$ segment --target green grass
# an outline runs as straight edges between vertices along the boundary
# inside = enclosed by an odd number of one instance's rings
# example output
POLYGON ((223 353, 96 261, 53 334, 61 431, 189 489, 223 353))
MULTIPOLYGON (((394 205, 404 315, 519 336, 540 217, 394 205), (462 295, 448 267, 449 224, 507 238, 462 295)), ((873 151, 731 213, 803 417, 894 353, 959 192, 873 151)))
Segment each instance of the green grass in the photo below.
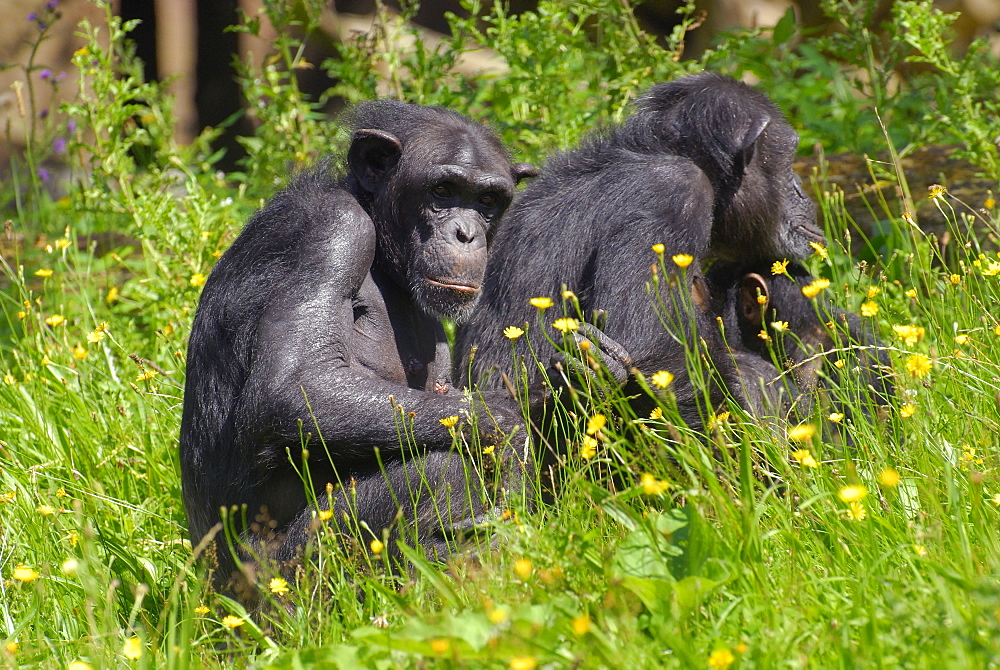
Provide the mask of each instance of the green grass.
MULTIPOLYGON (((987 191, 968 209, 945 192, 935 198, 950 223, 947 241, 926 234, 894 213, 930 196, 901 189, 902 203, 871 201, 883 237, 869 242, 843 209, 843 195, 816 178, 830 257, 810 259, 812 273, 832 280, 826 296, 844 309, 871 311, 894 362, 898 401, 885 413, 854 411, 852 450, 821 432, 799 443, 734 411, 700 439, 673 426, 669 392, 663 392, 664 418, 633 417, 614 392, 598 398, 592 411, 608 418, 591 458, 582 455, 587 421, 567 421, 568 448, 554 502, 512 501, 512 514, 495 522, 496 546, 441 567, 407 550, 411 570, 401 577, 366 545, 350 553, 323 535, 301 580, 254 617, 209 591, 186 538, 176 459, 185 345, 202 278, 280 176, 328 151, 342 151, 342 135, 300 95, 293 79, 247 67, 245 88, 263 122, 242 172, 220 179, 205 136, 188 148, 172 144, 169 102, 156 86, 142 82, 114 21, 82 29, 92 44, 74 57, 88 86, 34 128, 30 149, 9 182, 11 232, 25 235, 22 248, 4 242, 0 289, 0 643, 0 662, 10 667, 215 667, 616 667, 865 667, 987 668, 1000 666, 1000 259, 997 252, 998 211, 987 191), (70 140, 68 195, 54 200, 35 172, 59 136, 70 140), (87 245, 88 236, 110 230, 125 236, 112 253, 87 245), (854 506, 842 499, 848 486, 868 491, 854 506), (808 448, 816 468, 791 455, 808 448), (100 49, 97 33, 111 37, 112 50, 100 49), (851 248, 875 260, 858 265, 851 248)), ((438 52, 360 42, 343 47, 338 94, 363 100, 384 84, 395 94, 430 104, 446 104, 492 122, 521 159, 535 160, 613 118, 647 85, 701 66, 675 59, 682 34, 660 46, 641 33, 624 3, 589 0, 573 7, 545 1, 538 11, 511 18, 495 8, 481 24, 454 20, 455 38, 438 52), (511 64, 507 78, 477 79, 449 74, 449 63, 472 40, 493 47, 511 64)), ((947 52, 947 16, 904 1, 881 39, 868 31, 796 43, 793 20, 773 31, 736 33, 702 61, 720 72, 756 74, 802 130, 804 147, 867 152, 954 141, 989 180, 1000 178, 990 139, 1000 134, 995 90, 999 67, 977 45, 960 58, 947 52), (931 64, 916 76, 899 75, 908 58, 931 64)), ((317 2, 296 14, 269 6, 272 22, 314 25, 317 2)), ((280 29, 279 62, 294 67, 299 44, 280 29)), ((836 397, 859 411, 857 382, 848 374, 836 397)), ((872 3, 843 3, 830 9, 845 18, 872 3)), ((830 422, 820 402, 812 426, 830 422)))

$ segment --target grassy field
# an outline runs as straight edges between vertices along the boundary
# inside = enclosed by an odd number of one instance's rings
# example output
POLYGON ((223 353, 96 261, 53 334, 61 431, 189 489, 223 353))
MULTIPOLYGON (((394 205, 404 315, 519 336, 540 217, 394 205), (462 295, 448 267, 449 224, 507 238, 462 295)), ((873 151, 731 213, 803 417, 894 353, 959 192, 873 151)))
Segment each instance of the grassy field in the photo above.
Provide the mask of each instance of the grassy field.
MULTIPOLYGON (((979 43, 959 55, 948 48, 950 18, 915 2, 897 2, 889 24, 863 29, 875 2, 826 3, 848 30, 823 37, 803 37, 789 14, 773 31, 736 32, 695 62, 681 59, 684 30, 662 44, 643 34, 624 2, 589 0, 572 5, 552 1, 515 18, 488 7, 481 22, 453 19, 454 36, 440 47, 391 40, 393 30, 378 31, 341 46, 341 60, 323 64, 339 81, 332 93, 351 101, 385 95, 449 106, 494 124, 520 160, 536 160, 627 112, 627 104, 648 85, 706 67, 737 76, 752 75, 789 115, 807 152, 863 156, 882 189, 861 194, 873 224, 852 219, 822 160, 811 179, 829 240, 828 253, 810 258, 811 272, 831 280, 827 298, 875 323, 893 360, 897 401, 884 411, 861 412, 858 383, 850 374, 831 396, 855 411, 840 440, 829 430, 774 431, 736 411, 717 418, 708 436, 690 436, 672 424, 669 391, 661 418, 632 417, 613 393, 595 400, 601 418, 574 427, 554 502, 514 501, 510 517, 496 521, 497 549, 438 566, 410 551, 411 572, 402 578, 386 568, 381 551, 350 556, 326 540, 299 584, 269 583, 271 605, 255 617, 209 590, 186 537, 176 457, 186 340, 203 279, 252 211, 296 168, 343 147, 343 136, 286 74, 302 64, 297 35, 315 29, 320 1, 292 10, 269 4, 267 18, 281 28, 273 59, 245 66, 243 85, 259 132, 244 141, 249 154, 240 172, 217 174, 207 132, 192 147, 173 144, 169 98, 140 78, 117 21, 79 28, 90 42, 73 57, 84 84, 43 119, 25 90, 24 113, 35 120, 30 145, 1 187, 7 222, 0 250, 0 664, 18 668, 207 667, 481 667, 518 669, 576 667, 765 668, 1000 667, 1000 216, 994 198, 1000 190, 1000 64, 979 43), (899 167, 906 153, 939 143, 951 146, 988 186, 958 198, 948 187, 911 193, 899 167), (475 42, 495 49, 510 67, 504 77, 476 78, 452 73, 456 57, 475 42), (927 234, 915 212, 927 203, 945 227, 927 234), (66 178, 50 174, 54 162, 66 167, 66 178)), ((821 428, 837 420, 821 402, 806 426, 821 428)), ((43 63, 22 65, 38 87, 43 63)), ((696 21, 690 6, 680 14, 685 27, 696 21)))

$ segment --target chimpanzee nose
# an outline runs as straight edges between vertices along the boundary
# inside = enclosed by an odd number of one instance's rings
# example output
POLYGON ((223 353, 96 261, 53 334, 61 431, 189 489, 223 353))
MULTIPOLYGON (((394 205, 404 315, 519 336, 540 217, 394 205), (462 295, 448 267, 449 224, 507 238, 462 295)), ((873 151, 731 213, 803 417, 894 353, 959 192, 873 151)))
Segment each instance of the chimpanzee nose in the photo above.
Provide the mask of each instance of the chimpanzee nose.
POLYGON ((463 244, 469 244, 476 241, 477 233, 476 226, 471 222, 460 219, 456 221, 455 230, 455 236, 458 241, 463 244))

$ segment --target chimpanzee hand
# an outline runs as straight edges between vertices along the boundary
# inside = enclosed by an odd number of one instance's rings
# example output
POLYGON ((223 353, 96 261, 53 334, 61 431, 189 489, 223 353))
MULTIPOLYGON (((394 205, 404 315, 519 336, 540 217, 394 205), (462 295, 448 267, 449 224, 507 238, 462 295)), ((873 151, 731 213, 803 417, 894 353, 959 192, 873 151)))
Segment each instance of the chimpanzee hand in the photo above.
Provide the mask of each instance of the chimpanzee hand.
POLYGON ((602 368, 616 385, 621 385, 627 381, 632 363, 631 356, 620 344, 602 331, 599 325, 584 323, 573 334, 575 348, 562 352, 556 352, 550 359, 549 376, 552 383, 564 387, 572 387, 575 380, 579 384, 597 380, 602 368))

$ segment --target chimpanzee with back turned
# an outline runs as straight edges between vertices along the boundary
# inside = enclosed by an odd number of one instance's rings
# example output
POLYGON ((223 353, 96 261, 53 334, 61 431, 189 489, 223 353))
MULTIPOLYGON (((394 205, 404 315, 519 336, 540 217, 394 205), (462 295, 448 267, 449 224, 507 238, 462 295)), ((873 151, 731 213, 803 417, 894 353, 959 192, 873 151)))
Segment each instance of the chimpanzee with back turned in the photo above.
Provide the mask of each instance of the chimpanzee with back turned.
MULTIPOLYGON (((459 528, 474 522, 488 507, 458 500, 468 487, 460 460, 448 452, 454 439, 441 420, 473 409, 451 385, 449 350, 439 317, 465 318, 479 296, 493 226, 508 207, 517 182, 537 173, 529 164, 512 164, 500 141, 486 128, 450 111, 389 101, 360 104, 348 119, 353 132, 344 177, 335 178, 328 163, 298 176, 253 216, 232 246, 223 254, 205 285, 190 338, 180 446, 183 492, 192 541, 197 544, 220 522, 220 509, 228 510, 241 545, 241 559, 257 553, 279 561, 295 558, 309 536, 313 500, 341 511, 348 487, 360 518, 377 534, 390 525, 401 508, 428 550, 445 549, 449 524, 459 528), (423 475, 432 488, 415 503, 407 486, 423 475), (413 454, 402 447, 397 419, 412 429, 413 454), (298 470, 308 462, 310 491, 298 470), (326 483, 343 484, 329 500, 326 483)), ((500 430, 509 431, 523 421, 519 405, 505 390, 486 395, 489 412, 477 412, 482 426, 490 416, 500 430)), ((219 535, 216 583, 223 587, 236 574, 236 561, 219 535)), ((517 477, 517 463, 511 464, 510 477, 517 477)))
MULTIPOLYGON (((559 297, 562 284, 574 293, 585 316, 596 310, 607 310, 606 334, 630 353, 635 366, 646 375, 662 369, 675 374, 674 388, 682 418, 695 429, 702 425, 704 411, 686 369, 686 350, 706 345, 720 376, 710 387, 712 404, 720 402, 728 391, 750 411, 756 399, 741 392, 740 373, 720 338, 703 276, 703 262, 709 259, 753 260, 804 257, 824 238, 815 221, 815 209, 790 166, 799 140, 770 99, 738 81, 716 74, 700 74, 655 86, 638 99, 635 111, 621 126, 586 140, 580 147, 553 158, 509 210, 493 242, 482 297, 471 319, 459 329, 457 355, 467 357, 473 346, 478 347, 466 381, 497 388, 500 376, 489 371, 511 372, 511 345, 502 335, 503 326, 535 324, 539 313, 527 302, 534 296, 559 297), (647 292, 651 265, 659 259, 650 249, 660 243, 668 276, 659 276, 660 308, 647 292), (693 262, 681 270, 670 258, 690 254, 693 262)), ((550 346, 541 335, 530 331, 531 345, 543 361, 550 346)), ((541 326, 546 327, 563 313, 550 307, 543 315, 541 326)), ((517 355, 528 355, 522 338, 514 343, 517 355)))
POLYGON ((714 265, 706 275, 714 312, 721 317, 728 348, 741 353, 737 361, 745 384, 757 391, 764 381, 765 402, 790 414, 793 421, 807 420, 813 412, 814 391, 821 389, 833 392, 830 409, 844 415, 843 422, 850 423, 853 406, 868 411, 889 404, 894 395, 890 360, 871 324, 830 304, 824 297, 823 291, 828 282, 821 284, 800 264, 789 263, 783 274, 773 275, 769 263, 747 264, 721 262, 714 265), (860 394, 855 397, 845 398, 846 386, 860 394), (846 385, 847 375, 855 376, 861 383, 846 385))

